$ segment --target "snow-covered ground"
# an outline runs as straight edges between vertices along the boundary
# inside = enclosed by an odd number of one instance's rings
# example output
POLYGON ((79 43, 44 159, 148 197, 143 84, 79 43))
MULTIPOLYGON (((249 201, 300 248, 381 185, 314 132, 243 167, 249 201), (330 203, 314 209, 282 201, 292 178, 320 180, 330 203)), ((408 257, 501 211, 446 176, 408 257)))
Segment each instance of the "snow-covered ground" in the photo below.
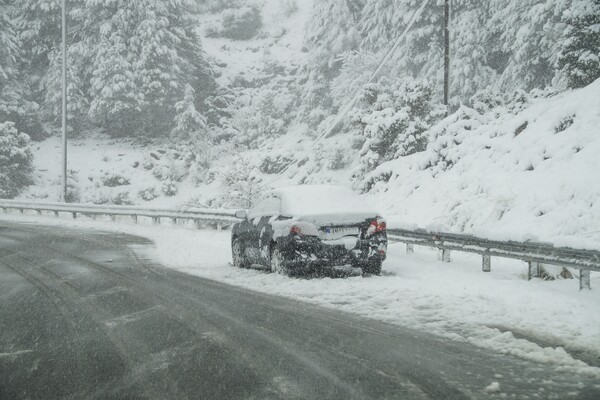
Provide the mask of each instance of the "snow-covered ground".
POLYGON ((206 230, 197 231, 180 227, 131 225, 125 222, 115 223, 80 219, 76 221, 29 215, 2 215, 3 219, 122 232, 148 237, 156 243, 154 248, 135 248, 142 256, 156 259, 164 265, 191 274, 271 294, 284 296, 409 327, 539 362, 566 372, 582 374, 600 378, 600 313, 596 312, 600 305, 600 275, 592 274, 592 291, 579 291, 577 280, 542 281, 537 279, 526 281, 526 264, 511 260, 493 259, 492 272, 483 274, 478 256, 453 253, 452 264, 438 262, 435 251, 425 248, 417 248, 415 254, 405 254, 403 244, 392 244, 389 249, 389 259, 384 263, 383 276, 369 277, 294 279, 257 270, 236 269, 231 265, 230 232, 206 230))

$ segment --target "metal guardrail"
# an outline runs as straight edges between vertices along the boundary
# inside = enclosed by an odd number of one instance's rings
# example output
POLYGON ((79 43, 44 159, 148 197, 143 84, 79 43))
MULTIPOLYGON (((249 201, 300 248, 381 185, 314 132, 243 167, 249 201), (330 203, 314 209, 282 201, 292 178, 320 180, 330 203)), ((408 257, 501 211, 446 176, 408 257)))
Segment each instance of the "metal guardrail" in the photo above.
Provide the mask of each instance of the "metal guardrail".
POLYGON ((590 289, 590 271, 600 272, 600 251, 558 247, 548 243, 534 242, 500 241, 480 238, 469 235, 431 232, 421 229, 416 230, 388 229, 388 239, 402 242, 407 244, 407 252, 413 252, 413 245, 419 245, 437 248, 442 251, 442 260, 450 262, 450 251, 456 251, 472 253, 482 255, 482 270, 488 273, 491 269, 491 256, 523 260, 528 263, 528 275, 529 279, 540 276, 541 264, 548 264, 579 269, 580 289, 590 289))
POLYGON ((138 217, 146 217, 151 218, 153 223, 160 223, 162 218, 167 218, 175 223, 179 220, 186 220, 193 221, 197 228, 202 227, 202 224, 208 224, 220 230, 224 227, 232 224, 238 220, 235 216, 235 210, 218 210, 206 209, 178 210, 127 206, 105 205, 95 205, 71 203, 33 202, 28 201, 0 200, 0 208, 5 212, 9 209, 14 209, 24 212, 25 210, 36 211, 39 215, 43 212, 52 212, 57 216, 61 213, 70 213, 75 219, 78 215, 85 215, 93 218, 99 215, 109 216, 114 220, 116 216, 130 216, 134 222, 138 223, 138 217))

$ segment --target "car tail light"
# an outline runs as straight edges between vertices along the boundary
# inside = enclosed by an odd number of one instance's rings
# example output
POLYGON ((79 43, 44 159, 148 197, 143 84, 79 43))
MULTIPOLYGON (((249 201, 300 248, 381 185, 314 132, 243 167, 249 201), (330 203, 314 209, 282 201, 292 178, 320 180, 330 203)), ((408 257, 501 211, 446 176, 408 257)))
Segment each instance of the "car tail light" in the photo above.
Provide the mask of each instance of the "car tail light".
POLYGON ((318 236, 318 229, 314 224, 302 221, 296 221, 290 225, 289 231, 291 235, 315 236, 318 236))
POLYGON ((379 218, 372 221, 371 222, 367 230, 366 235, 369 236, 375 234, 373 233, 384 232, 386 229, 386 223, 384 219, 379 218))

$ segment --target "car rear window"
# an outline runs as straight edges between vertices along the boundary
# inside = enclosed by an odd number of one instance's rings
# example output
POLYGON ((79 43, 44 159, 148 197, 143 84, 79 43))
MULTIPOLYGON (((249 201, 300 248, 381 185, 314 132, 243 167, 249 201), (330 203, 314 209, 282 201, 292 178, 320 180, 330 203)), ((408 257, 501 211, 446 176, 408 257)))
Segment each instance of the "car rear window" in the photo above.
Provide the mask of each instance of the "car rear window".
POLYGON ((340 186, 322 185, 304 185, 300 186, 286 187, 272 191, 282 200, 281 205, 281 213, 286 216, 317 216, 321 215, 360 214, 375 216, 378 214, 359 195, 349 189, 340 186))

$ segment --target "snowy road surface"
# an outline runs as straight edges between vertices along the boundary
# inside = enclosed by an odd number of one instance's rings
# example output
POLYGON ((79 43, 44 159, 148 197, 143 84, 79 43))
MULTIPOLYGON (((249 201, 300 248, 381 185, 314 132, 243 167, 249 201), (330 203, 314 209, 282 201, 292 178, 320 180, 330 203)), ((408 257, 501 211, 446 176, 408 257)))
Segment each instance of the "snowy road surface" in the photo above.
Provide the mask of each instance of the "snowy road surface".
POLYGON ((133 254, 131 247, 149 245, 148 240, 137 236, 0 222, 0 399, 113 398, 150 399, 250 399, 487 398, 491 396, 598 399, 600 389, 595 378, 556 371, 544 365, 421 332, 271 295, 264 294, 167 269, 133 254))

